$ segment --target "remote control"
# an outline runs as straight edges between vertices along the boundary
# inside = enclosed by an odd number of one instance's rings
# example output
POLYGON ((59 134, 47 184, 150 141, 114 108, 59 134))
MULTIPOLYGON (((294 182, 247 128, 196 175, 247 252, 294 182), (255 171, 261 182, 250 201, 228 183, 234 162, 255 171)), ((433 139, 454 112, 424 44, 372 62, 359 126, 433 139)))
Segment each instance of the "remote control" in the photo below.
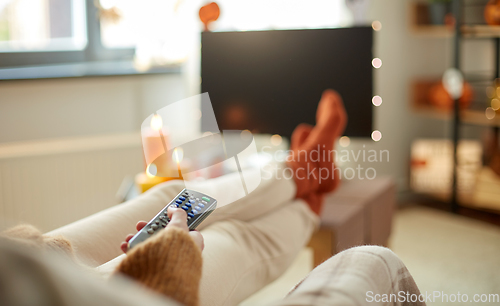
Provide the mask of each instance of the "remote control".
POLYGON ((185 210, 188 216, 187 218, 187 222, 189 230, 193 230, 216 209, 217 202, 214 198, 196 191, 184 189, 163 209, 137 233, 131 239, 128 244, 128 248, 130 249, 149 238, 167 226, 168 222, 170 221, 167 214, 168 207, 181 208, 185 210))

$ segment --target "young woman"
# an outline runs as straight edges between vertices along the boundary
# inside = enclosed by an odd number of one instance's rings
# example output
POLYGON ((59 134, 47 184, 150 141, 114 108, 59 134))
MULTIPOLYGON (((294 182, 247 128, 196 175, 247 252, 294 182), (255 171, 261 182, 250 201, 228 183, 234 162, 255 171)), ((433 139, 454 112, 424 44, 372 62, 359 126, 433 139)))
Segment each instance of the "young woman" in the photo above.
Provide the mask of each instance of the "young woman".
MULTIPOLYGON (((290 167, 294 175, 289 179, 275 176, 263 179, 257 189, 234 203, 219 208, 200 225, 200 231, 189 231, 186 224, 186 213, 181 209, 168 209, 171 220, 166 229, 124 254, 120 254, 120 241, 123 253, 127 251, 127 241, 131 239, 134 226, 139 231, 147 222, 138 220, 149 220, 185 187, 182 181, 170 181, 157 186, 134 200, 111 208, 43 235, 30 226, 16 227, 4 233, 8 240, 14 240, 39 251, 50 249, 61 250, 82 265, 90 267, 113 280, 105 283, 83 276, 84 272, 69 268, 62 268, 44 255, 40 258, 3 240, 0 246, 0 280, 1 285, 15 278, 19 290, 10 291, 4 288, 2 294, 19 306, 25 298, 51 301, 46 305, 111 305, 157 305, 173 305, 177 302, 186 305, 236 305, 281 275, 307 243, 318 224, 324 194, 332 191, 339 185, 339 178, 332 173, 328 179, 319 180, 319 171, 324 167, 332 170, 332 150, 336 139, 342 135, 347 119, 340 95, 327 89, 323 94, 317 110, 316 126, 299 125, 292 135, 291 144, 292 153, 285 166, 290 167), (160 300, 154 293, 137 292, 138 283, 165 297, 160 300), (320 160, 306 157, 314 150, 319 150, 320 160), (133 283, 114 283, 120 279, 132 279, 133 283)), ((403 263, 389 250, 381 247, 368 246, 351 249, 340 253, 316 268, 277 305, 358 305, 377 300, 377 294, 396 294, 400 291, 419 294, 418 289, 403 263)), ((199 183, 191 188, 219 199, 230 198, 235 189, 230 187, 238 177, 237 173, 199 183)))

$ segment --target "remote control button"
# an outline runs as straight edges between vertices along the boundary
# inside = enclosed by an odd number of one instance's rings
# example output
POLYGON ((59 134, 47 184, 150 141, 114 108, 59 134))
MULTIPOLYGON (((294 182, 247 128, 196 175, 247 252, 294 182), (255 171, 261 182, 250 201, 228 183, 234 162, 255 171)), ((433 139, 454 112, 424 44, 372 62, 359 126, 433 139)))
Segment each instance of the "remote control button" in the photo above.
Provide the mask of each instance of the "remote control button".
POLYGON ((149 234, 153 234, 154 232, 154 230, 152 229, 148 229, 147 232, 149 234))
POLYGON ((162 223, 161 225, 164 229, 167 225, 167 223, 162 223))
POLYGON ((191 207, 192 205, 188 203, 186 203, 185 206, 191 207))
POLYGON ((182 201, 180 200, 176 200, 177 205, 178 204, 182 204, 182 201))
POLYGON ((163 215, 167 215, 168 213, 166 209, 163 213, 165 214, 163 215))
POLYGON ((159 227, 158 226, 157 224, 153 224, 152 226, 151 224, 151 229, 155 230, 159 227))
POLYGON ((199 203, 198 206, 203 208, 204 206, 205 208, 205 205, 201 203, 199 203))
POLYGON ((189 203, 194 204, 196 202, 193 200, 189 200, 189 203))
POLYGON ((196 201, 200 201, 200 199, 198 198, 196 198, 196 201))
POLYGON ((212 201, 207 197, 202 197, 202 199, 208 202, 212 201))
POLYGON ((155 223, 158 224, 160 223, 160 220, 155 220, 155 223))
POLYGON ((191 196, 188 198, 193 199, 194 199, 194 196, 191 196))
POLYGON ((209 204, 205 201, 201 201, 201 203, 206 204, 204 205, 209 204))
POLYGON ((166 217, 165 216, 160 216, 159 218, 162 222, 166 217))
POLYGON ((178 198, 180 199, 179 200, 183 201, 187 199, 186 198, 182 196, 178 198))
POLYGON ((194 214, 190 213, 188 213, 188 216, 192 218, 193 216, 194 218, 194 214))
POLYGON ((198 206, 193 209, 196 210, 198 212, 202 211, 200 210, 202 209, 198 206))
POLYGON ((186 206, 182 206, 182 210, 183 209, 186 211, 190 210, 188 209, 190 208, 186 206))

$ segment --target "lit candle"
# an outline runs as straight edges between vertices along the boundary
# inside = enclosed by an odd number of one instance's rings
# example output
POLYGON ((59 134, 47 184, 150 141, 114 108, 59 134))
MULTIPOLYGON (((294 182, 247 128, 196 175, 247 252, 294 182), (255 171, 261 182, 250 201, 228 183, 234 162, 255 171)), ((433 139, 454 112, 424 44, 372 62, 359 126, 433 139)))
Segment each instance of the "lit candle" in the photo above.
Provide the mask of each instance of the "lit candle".
POLYGON ((168 132, 163 127, 163 121, 160 115, 154 114, 151 119, 149 126, 143 126, 141 132, 142 137, 143 147, 145 162, 145 167, 147 167, 154 162, 156 166, 159 171, 167 168, 169 161, 169 156, 166 156, 165 152, 168 150, 168 132))

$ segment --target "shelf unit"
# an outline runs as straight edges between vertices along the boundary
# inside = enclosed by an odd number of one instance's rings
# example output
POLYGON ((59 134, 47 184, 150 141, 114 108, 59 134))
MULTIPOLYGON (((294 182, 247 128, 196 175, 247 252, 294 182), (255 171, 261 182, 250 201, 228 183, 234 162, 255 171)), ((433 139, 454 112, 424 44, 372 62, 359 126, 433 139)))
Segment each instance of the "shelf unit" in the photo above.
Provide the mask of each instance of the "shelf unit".
MULTIPOLYGON (((492 119, 487 119, 484 112, 475 110, 464 109, 466 110, 460 110, 460 115, 461 123, 471 125, 475 125, 489 127, 500 127, 500 116, 496 117, 492 119)), ((453 113, 449 111, 441 109, 436 108, 431 106, 416 106, 412 108, 416 113, 428 117, 436 119, 445 120, 449 121, 449 120, 453 119, 453 113)))
MULTIPOLYGON (((478 25, 461 25, 460 30, 461 36, 465 38, 495 38, 500 37, 500 26, 478 25)), ((455 28, 445 25, 419 25, 412 27, 412 32, 417 35, 420 35, 428 37, 453 37, 455 34, 455 28)))
MULTIPOLYGON (((462 54, 461 41, 469 39, 488 39, 493 41, 495 50, 494 71, 486 73, 470 74, 465 74, 464 77, 469 83, 484 83, 493 84, 494 80, 500 78, 500 26, 493 26, 482 24, 467 24, 464 22, 467 5, 467 0, 452 0, 451 4, 452 10, 452 14, 456 21, 453 26, 449 25, 432 25, 420 22, 414 13, 411 32, 416 35, 420 36, 452 39, 453 45, 452 49, 453 55, 453 63, 452 67, 461 71, 461 58, 462 54)), ((492 119, 488 119, 485 114, 485 109, 460 109, 458 100, 454 101, 452 110, 447 110, 438 108, 431 105, 426 101, 427 97, 423 96, 419 97, 417 93, 416 100, 423 103, 415 103, 412 107, 413 111, 417 114, 428 117, 441 120, 449 121, 452 129, 451 138, 453 145, 453 168, 452 185, 451 194, 444 196, 433 195, 434 197, 449 203, 449 210, 456 213, 466 207, 480 209, 474 202, 472 198, 459 194, 458 190, 457 169, 458 163, 457 148, 460 137, 460 127, 466 125, 482 126, 493 130, 493 135, 498 139, 499 135, 500 121, 500 114, 498 114, 492 119)), ((416 86, 417 91, 427 87, 432 83, 427 80, 416 86)), ((414 5, 413 10, 417 11, 419 3, 414 5)))
MULTIPOLYGON (((455 18, 455 24, 453 42, 453 67, 461 71, 461 58, 462 54, 461 43, 463 39, 490 39, 494 40, 495 56, 495 63, 493 76, 493 80, 500 77, 500 26, 478 25, 470 25, 464 24, 462 13, 465 11, 466 7, 463 0, 452 0, 452 13, 455 18)), ((491 119, 487 119, 484 112, 480 112, 471 110, 460 110, 459 101, 455 100, 451 116, 453 149, 453 174, 452 187, 450 201, 450 207, 453 212, 457 213, 460 207, 460 202, 457 186, 458 181, 457 176, 458 159, 457 152, 457 148, 460 137, 460 126, 463 124, 468 124, 484 126, 491 126, 494 131, 494 137, 498 137, 498 128, 500 124, 498 117, 491 119)))

